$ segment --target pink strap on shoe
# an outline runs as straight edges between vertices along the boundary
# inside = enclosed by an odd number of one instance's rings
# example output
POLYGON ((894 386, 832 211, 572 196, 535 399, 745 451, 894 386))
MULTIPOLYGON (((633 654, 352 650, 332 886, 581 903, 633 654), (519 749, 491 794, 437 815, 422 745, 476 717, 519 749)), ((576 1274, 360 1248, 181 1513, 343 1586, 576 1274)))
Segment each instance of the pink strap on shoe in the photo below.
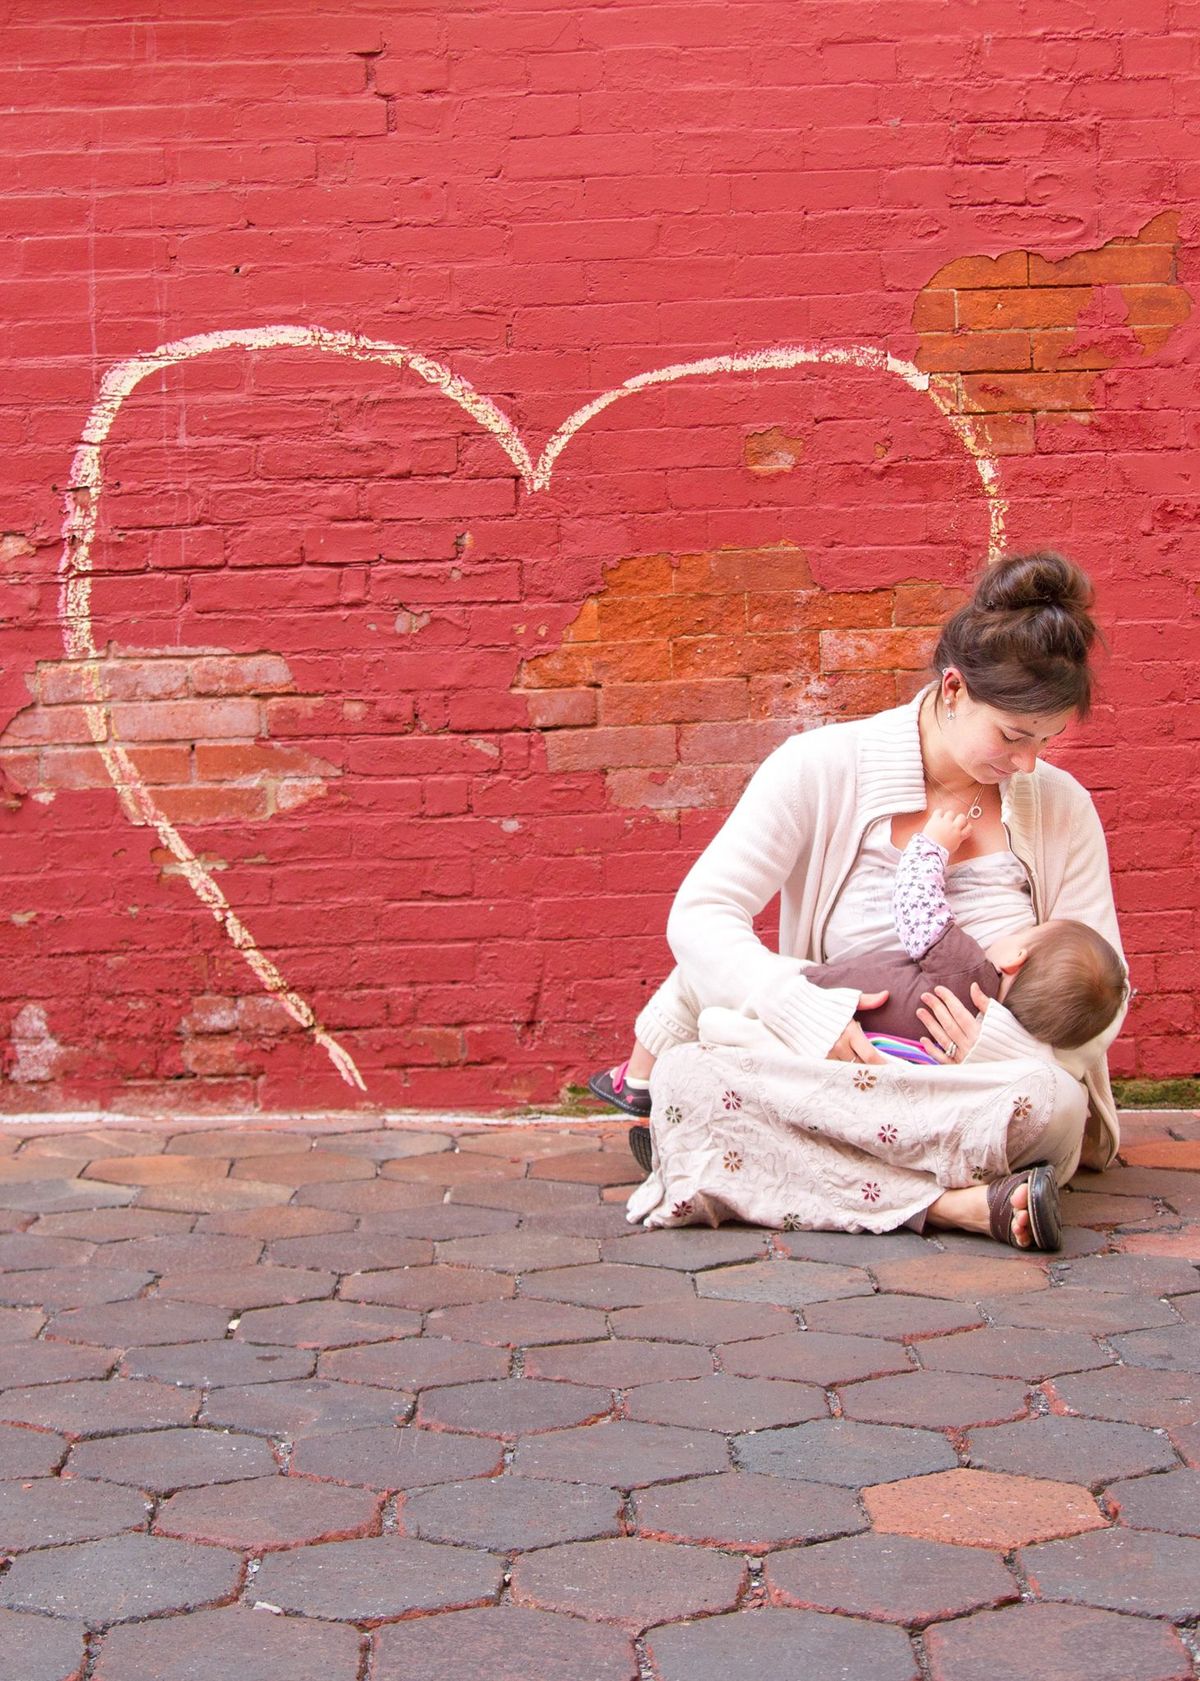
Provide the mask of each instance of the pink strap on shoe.
POLYGON ((611 1071, 612 1088, 615 1093, 619 1094, 624 1090, 626 1072, 628 1067, 628 1059, 611 1071))

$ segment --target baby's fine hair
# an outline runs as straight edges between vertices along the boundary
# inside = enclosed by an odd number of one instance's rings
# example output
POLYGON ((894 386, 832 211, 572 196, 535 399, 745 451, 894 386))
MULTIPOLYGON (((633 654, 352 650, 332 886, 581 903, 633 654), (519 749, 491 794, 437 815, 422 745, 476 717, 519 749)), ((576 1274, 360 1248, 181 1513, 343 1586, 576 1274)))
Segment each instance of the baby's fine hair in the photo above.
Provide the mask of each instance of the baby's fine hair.
POLYGON ((1032 1036, 1054 1047, 1071 1048, 1088 1042, 1111 1023, 1128 995, 1125 966, 1115 949, 1088 925, 1065 919, 1048 922, 1032 945, 1003 1002, 1032 1036))

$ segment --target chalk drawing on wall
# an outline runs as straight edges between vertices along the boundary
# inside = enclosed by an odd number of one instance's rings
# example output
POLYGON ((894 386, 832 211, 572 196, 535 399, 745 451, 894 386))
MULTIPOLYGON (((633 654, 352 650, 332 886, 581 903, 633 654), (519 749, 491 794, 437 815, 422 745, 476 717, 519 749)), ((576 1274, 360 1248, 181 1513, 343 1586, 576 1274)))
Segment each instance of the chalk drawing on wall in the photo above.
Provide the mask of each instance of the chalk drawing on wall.
POLYGON ((352 1057, 319 1022, 312 1008, 262 950, 209 871, 164 812, 113 729, 102 677, 102 655, 95 643, 91 605, 91 556, 104 489, 103 447, 125 401, 145 378, 191 359, 225 350, 309 349, 410 370, 455 403, 494 439, 516 467, 528 494, 548 489, 556 462, 573 437, 598 414, 625 397, 655 386, 689 379, 788 370, 821 363, 896 378, 931 401, 977 469, 989 516, 989 562, 1002 553, 1006 510, 996 462, 970 416, 953 411, 928 373, 873 346, 781 346, 739 355, 715 356, 640 372, 573 412, 550 438, 536 461, 506 412, 441 363, 407 347, 310 326, 282 325, 204 333, 172 341, 108 368, 72 460, 65 505, 60 576, 60 616, 66 657, 82 666, 87 726, 129 821, 153 829, 198 898, 210 912, 261 985, 325 1051, 344 1082, 362 1091, 367 1087, 352 1057))

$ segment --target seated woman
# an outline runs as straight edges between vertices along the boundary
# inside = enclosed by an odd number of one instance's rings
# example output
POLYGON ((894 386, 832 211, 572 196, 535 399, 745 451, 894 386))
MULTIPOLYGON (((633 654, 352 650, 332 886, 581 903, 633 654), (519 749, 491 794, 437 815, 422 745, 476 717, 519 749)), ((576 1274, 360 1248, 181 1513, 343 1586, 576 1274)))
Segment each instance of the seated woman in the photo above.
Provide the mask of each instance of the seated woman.
POLYGON ((1021 1248, 1058 1246, 1058 1191, 1085 1154, 1090 1165, 1106 1166, 1118 1149, 1117 1119, 1104 1054, 1124 1014, 1082 1047, 1050 1051, 993 998, 978 1012, 943 986, 925 997, 935 1068, 887 1060, 871 1046, 855 1012, 873 1001, 851 988, 821 988, 806 980, 803 966, 896 947, 891 890, 900 853, 938 807, 970 813, 971 831, 945 881, 956 923, 982 946, 1051 918, 1084 922, 1120 951, 1104 837, 1089 796, 1069 774, 1038 760, 1044 747, 1090 707, 1090 651, 1096 639, 1090 582, 1071 562, 1047 553, 1008 559, 983 573, 971 602, 946 622, 934 658, 937 680, 906 706, 795 736, 766 760, 679 890, 666 930, 678 967, 640 1013, 629 1063, 596 1078, 592 1087, 633 1114, 653 1106, 654 1170, 629 1201, 629 1218, 660 1226, 738 1218, 774 1227, 881 1231, 926 1222, 988 1234, 1021 1248), (778 893, 781 897, 779 954, 768 951, 753 932, 753 918, 778 893))

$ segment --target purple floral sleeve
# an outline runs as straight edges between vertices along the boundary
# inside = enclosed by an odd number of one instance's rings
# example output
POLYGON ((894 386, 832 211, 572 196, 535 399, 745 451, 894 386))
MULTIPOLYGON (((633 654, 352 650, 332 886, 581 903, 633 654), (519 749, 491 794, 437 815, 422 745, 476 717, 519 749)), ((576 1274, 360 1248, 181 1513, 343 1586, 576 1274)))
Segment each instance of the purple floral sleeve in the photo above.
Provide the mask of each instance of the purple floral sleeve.
POLYGON ((945 869, 949 859, 949 852, 920 831, 911 839, 902 854, 896 872, 892 906, 895 926, 903 948, 912 960, 920 959, 955 922, 945 894, 945 869))

